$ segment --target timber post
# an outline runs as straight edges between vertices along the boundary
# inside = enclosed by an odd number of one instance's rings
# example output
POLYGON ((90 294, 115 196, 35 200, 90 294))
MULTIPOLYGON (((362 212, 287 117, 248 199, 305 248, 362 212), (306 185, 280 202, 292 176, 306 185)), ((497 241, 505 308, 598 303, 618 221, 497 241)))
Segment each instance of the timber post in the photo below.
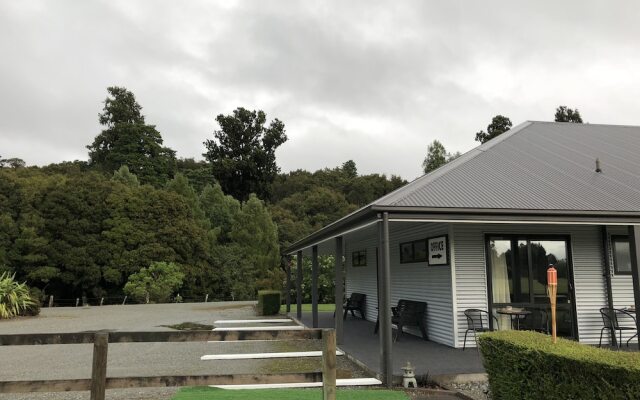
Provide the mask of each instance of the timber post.
POLYGON ((104 332, 100 332, 95 334, 93 353, 93 358, 91 379, 90 400, 105 400, 106 380, 107 365, 108 345, 108 333, 104 332))
POLYGON ((302 251, 298 251, 296 258, 297 265, 296 274, 296 316, 298 320, 302 320, 302 280, 303 270, 302 272, 303 266, 303 255, 302 251))
POLYGON ((319 324, 318 307, 318 277, 319 273, 318 252, 318 246, 316 245, 312 247, 312 312, 312 328, 318 328, 319 324))
POLYGON ((289 313, 291 312, 291 262, 288 256, 285 257, 286 273, 286 294, 285 298, 286 300, 286 312, 289 313))
MULTIPOLYGON (((637 318, 637 313, 640 308, 640 225, 628 225, 631 269, 634 299, 634 305, 636 312, 636 331, 640 333, 640 319, 637 318)), ((640 335, 636 335, 638 342, 638 347, 640 350, 640 335)))
POLYGON ((334 324, 336 332, 336 339, 337 343, 342 344, 343 338, 343 309, 344 287, 343 258, 343 238, 341 236, 335 238, 335 294, 335 313, 334 324))
POLYGON ((323 369, 322 379, 323 385, 323 400, 336 400, 336 367, 337 363, 336 356, 336 333, 334 329, 323 329, 322 332, 323 353, 322 357, 323 369))
POLYGON ((53 307, 54 296, 52 295, 49 296, 49 301, 48 306, 49 308, 53 307))

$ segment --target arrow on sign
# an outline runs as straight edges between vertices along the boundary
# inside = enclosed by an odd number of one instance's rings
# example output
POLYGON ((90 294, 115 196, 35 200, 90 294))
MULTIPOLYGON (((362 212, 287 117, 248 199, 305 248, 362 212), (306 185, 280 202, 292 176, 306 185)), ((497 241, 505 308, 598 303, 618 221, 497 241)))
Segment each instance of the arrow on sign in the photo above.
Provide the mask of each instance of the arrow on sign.
POLYGON ((438 259, 443 257, 442 254, 438 254, 436 255, 432 255, 431 258, 436 258, 438 259))

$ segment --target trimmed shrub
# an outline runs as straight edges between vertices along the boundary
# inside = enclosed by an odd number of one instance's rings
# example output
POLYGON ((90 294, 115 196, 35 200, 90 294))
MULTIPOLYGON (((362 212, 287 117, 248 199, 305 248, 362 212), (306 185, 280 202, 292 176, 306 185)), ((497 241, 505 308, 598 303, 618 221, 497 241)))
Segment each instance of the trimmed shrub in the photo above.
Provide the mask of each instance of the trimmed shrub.
POLYGON ((550 336, 535 332, 517 331, 501 331, 482 334, 478 339, 485 368, 488 374, 492 398, 497 400, 528 399, 623 399, 640 398, 640 353, 633 352, 621 352, 587 346, 574 341, 559 338, 557 344, 553 344, 550 336))
POLYGON ((262 290, 258 292, 258 301, 257 310, 260 315, 275 315, 279 313, 281 302, 281 292, 274 290, 262 290))
POLYGON ((29 289, 25 283, 20 283, 15 280, 15 274, 11 275, 7 272, 0 274, 0 319, 9 319, 26 313, 29 308, 34 306, 34 302, 31 297, 29 289))

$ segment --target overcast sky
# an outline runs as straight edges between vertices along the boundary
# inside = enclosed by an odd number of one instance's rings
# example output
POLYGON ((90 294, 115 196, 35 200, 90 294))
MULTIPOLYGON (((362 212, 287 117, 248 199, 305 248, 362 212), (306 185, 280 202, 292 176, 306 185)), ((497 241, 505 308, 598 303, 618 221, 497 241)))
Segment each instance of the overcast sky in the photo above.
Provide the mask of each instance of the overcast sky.
POLYGON ((229 113, 238 106, 265 110, 269 119, 276 117, 285 122, 289 139, 276 153, 282 170, 332 168, 351 158, 356 161, 360 173, 382 172, 412 179, 419 175, 428 143, 438 138, 451 151, 467 151, 475 146, 474 133, 485 128, 494 114, 507 115, 515 125, 526 120, 552 120, 556 105, 578 107, 586 122, 639 125, 640 73, 640 1, 402 1, 387 2, 357 1, 198 1, 60 1, 0 0, 0 156, 24 158, 31 165, 87 158, 86 146, 100 131, 98 116, 109 85, 124 86, 135 93, 148 123, 156 124, 167 144, 181 156, 201 158, 204 140, 212 137, 216 114, 229 113))

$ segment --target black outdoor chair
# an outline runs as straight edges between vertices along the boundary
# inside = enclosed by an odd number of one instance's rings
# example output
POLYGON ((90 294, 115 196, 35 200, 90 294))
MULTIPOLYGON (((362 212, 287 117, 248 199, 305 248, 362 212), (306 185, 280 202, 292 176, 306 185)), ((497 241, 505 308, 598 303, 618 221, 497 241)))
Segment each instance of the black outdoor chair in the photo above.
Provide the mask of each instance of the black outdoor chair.
POLYGON ((498 319, 494 316, 491 315, 488 311, 480 309, 467 309, 463 312, 467 319, 468 327, 465 333, 463 345, 463 352, 466 348, 467 336, 469 332, 473 332, 475 342, 477 347, 477 333, 481 333, 491 331, 489 324, 489 320, 492 316, 496 323, 496 328, 498 325, 498 319))
POLYGON ((521 329, 539 332, 543 333, 548 334, 550 333, 548 312, 544 309, 540 308, 524 308, 532 313, 528 315, 520 322, 521 329))
MULTIPOLYGON (((428 337, 425 324, 424 322, 427 310, 427 303, 410 300, 401 299, 396 307, 391 307, 392 315, 391 323, 397 325, 397 332, 394 341, 397 341, 402 334, 404 326, 417 326, 420 330, 424 340, 428 340, 428 337)), ((379 317, 378 319, 373 333, 377 333, 379 329, 379 317)))
POLYGON ((599 309, 603 320, 604 327, 601 330, 599 343, 598 347, 601 347, 604 330, 608 330, 614 336, 617 330, 619 333, 619 339, 616 346, 620 349, 622 341, 622 331, 635 331, 636 333, 625 342, 628 348, 630 340, 638 335, 636 328, 636 318, 630 313, 621 309, 605 308, 607 307, 599 309), (618 319, 618 315, 622 315, 626 317, 630 317, 634 321, 634 326, 620 326, 618 319))
POLYGON ((343 319, 346 319, 349 310, 355 319, 355 315, 354 311, 359 311, 362 319, 366 319, 365 314, 365 308, 366 296, 365 294, 353 292, 344 304, 344 312, 343 319))

